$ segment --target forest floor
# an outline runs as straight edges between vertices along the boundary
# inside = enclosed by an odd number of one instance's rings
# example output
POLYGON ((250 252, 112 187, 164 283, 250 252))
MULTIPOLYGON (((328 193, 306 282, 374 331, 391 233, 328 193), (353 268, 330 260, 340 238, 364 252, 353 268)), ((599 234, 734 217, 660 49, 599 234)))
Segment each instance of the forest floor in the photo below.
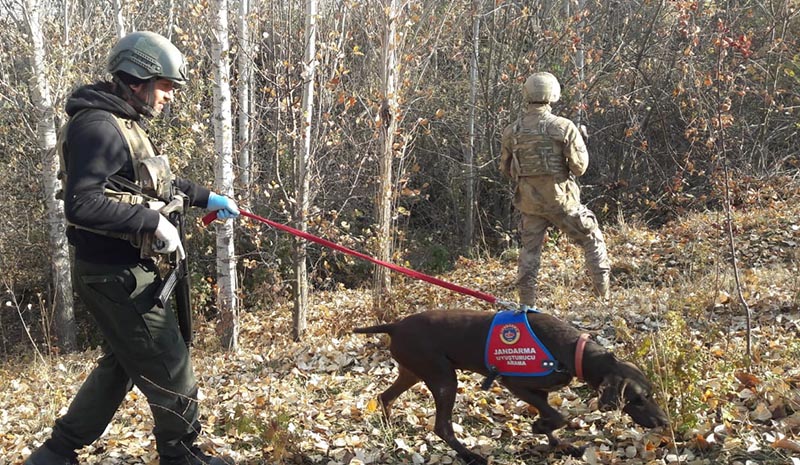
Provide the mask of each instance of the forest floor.
MULTIPOLYGON (((607 305, 592 298, 580 248, 555 234, 547 244, 542 265, 540 309, 573 323, 619 356, 640 366, 656 384, 658 400, 670 414, 671 427, 647 430, 637 426, 622 412, 599 412, 595 393, 578 381, 550 396, 551 401, 570 421, 560 436, 586 448, 583 457, 569 457, 547 450, 545 437, 531 433, 530 424, 536 413, 497 385, 483 392, 479 375, 459 374, 459 392, 454 413, 457 434, 466 445, 498 464, 800 464, 800 196, 794 188, 758 187, 737 202, 733 226, 742 299, 735 284, 725 218, 722 212, 690 213, 655 230, 625 219, 604 229, 613 263, 613 296, 607 305)), ((386 422, 374 398, 391 384, 397 372, 383 337, 351 334, 352 328, 375 323, 369 290, 344 290, 313 293, 305 340, 291 341, 291 303, 247 310, 241 317, 240 349, 234 353, 220 350, 212 323, 201 323, 193 357, 201 388, 202 448, 229 455, 244 464, 459 464, 452 451, 433 432, 434 405, 428 389, 419 384, 396 400, 390 422, 386 422)), ((29 356, 5 362, 0 371, 0 465, 18 464, 48 436, 54 418, 64 410, 101 352, 97 349, 64 356, 29 356)), ((157 464, 149 407, 136 389, 131 392, 101 440, 79 452, 81 464, 157 464)), ((430 309, 459 307, 493 311, 492 305, 394 274, 394 293, 381 311, 391 319, 430 309)), ((499 258, 460 259, 452 271, 438 277, 513 301, 516 255, 511 251, 499 258)))

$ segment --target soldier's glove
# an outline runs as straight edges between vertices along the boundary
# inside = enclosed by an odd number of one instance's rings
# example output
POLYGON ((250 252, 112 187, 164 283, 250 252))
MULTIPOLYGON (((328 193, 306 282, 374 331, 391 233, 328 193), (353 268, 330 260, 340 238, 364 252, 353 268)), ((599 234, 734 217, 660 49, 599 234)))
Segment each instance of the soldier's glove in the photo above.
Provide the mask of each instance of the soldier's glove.
POLYGON ((185 259, 185 252, 181 242, 179 233, 175 226, 164 216, 159 213, 159 220, 155 234, 156 240, 153 246, 153 250, 158 253, 167 254, 174 253, 177 249, 178 255, 181 260, 185 259))
POLYGON ((213 192, 210 192, 206 210, 213 211, 217 211, 217 218, 223 220, 239 216, 240 212, 234 200, 228 197, 219 195, 213 192))

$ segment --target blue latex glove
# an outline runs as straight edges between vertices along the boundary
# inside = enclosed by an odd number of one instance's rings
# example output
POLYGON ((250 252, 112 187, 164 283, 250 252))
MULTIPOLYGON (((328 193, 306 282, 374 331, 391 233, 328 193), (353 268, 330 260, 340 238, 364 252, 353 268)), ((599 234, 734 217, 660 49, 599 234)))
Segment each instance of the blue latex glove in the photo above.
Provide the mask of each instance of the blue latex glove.
POLYGON ((217 211, 217 218, 223 220, 239 216, 240 212, 234 200, 228 197, 219 195, 213 192, 210 192, 207 205, 207 210, 213 211, 217 211))

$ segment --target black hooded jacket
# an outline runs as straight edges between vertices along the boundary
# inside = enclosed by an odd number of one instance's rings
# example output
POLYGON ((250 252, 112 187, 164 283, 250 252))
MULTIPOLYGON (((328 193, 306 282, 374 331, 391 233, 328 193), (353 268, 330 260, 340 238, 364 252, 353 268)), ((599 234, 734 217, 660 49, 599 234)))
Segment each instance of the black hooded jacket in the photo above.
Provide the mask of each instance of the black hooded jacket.
MULTIPOLYGON (((116 174, 133 181, 134 169, 129 146, 113 117, 112 113, 127 119, 139 121, 141 116, 133 107, 114 93, 112 83, 103 82, 79 88, 71 95, 66 104, 66 112, 71 118, 67 130, 64 156, 66 165, 67 179, 65 190, 65 215, 70 223, 93 229, 125 233, 154 233, 159 221, 159 213, 142 205, 131 205, 112 200, 104 195, 105 187, 113 187, 108 178, 116 174)), ((140 261, 139 250, 131 245, 128 241, 94 233, 70 226, 67 232, 68 239, 75 248, 76 258, 93 263, 106 264, 133 264, 140 261)), ((187 195, 192 206, 207 207, 209 190, 188 180, 177 179, 176 186, 187 195)))

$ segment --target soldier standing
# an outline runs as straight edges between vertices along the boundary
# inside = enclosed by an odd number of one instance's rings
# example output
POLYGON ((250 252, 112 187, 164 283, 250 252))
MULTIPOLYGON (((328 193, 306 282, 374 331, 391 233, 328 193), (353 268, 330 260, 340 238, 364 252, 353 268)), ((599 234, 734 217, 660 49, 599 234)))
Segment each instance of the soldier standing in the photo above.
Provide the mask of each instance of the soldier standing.
POLYGON ((535 306, 537 279, 544 240, 548 227, 555 226, 583 248, 587 267, 591 275, 595 294, 604 299, 608 299, 610 265, 603 236, 595 216, 580 200, 580 189, 574 178, 584 174, 588 166, 588 151, 579 130, 571 120, 551 114, 551 104, 559 100, 561 92, 559 81, 550 73, 540 72, 532 75, 524 82, 523 93, 526 109, 519 119, 505 129, 502 138, 500 171, 515 182, 513 205, 521 214, 520 228, 522 247, 518 264, 518 288, 520 303, 529 306, 535 306))

